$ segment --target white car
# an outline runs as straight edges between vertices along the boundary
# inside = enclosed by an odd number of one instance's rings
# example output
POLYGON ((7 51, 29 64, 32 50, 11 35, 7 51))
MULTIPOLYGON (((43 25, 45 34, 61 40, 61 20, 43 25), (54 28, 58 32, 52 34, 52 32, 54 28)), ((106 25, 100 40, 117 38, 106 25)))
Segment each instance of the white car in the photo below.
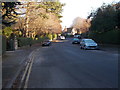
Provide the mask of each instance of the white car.
POLYGON ((65 40, 65 36, 60 36, 61 41, 62 40, 65 40))
POLYGON ((83 39, 80 41, 80 45, 81 49, 98 49, 98 45, 94 40, 90 39, 83 39))

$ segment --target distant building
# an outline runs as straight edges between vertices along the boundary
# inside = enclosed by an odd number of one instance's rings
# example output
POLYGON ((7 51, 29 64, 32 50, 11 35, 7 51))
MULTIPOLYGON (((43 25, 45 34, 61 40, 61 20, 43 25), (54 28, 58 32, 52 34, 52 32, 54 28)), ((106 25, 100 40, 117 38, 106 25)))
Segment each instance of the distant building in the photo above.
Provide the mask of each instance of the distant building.
POLYGON ((81 31, 75 28, 64 28, 63 33, 69 35, 81 34, 81 31))
POLYGON ((70 35, 74 35, 79 32, 78 31, 78 30, 74 28, 67 28, 67 33, 70 35))
POLYGON ((74 28, 72 28, 72 33, 71 31, 72 35, 74 35, 79 32, 74 28))

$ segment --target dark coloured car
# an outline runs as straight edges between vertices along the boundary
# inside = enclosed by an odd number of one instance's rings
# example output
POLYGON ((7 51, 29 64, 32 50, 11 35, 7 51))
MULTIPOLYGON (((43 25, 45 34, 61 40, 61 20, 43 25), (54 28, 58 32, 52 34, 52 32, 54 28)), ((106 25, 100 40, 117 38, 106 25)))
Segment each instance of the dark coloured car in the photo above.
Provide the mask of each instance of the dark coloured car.
POLYGON ((42 46, 50 46, 51 44, 51 42, 49 41, 44 41, 42 44, 42 46))
POLYGON ((80 39, 76 38, 74 38, 72 42, 72 44, 80 44, 80 39))

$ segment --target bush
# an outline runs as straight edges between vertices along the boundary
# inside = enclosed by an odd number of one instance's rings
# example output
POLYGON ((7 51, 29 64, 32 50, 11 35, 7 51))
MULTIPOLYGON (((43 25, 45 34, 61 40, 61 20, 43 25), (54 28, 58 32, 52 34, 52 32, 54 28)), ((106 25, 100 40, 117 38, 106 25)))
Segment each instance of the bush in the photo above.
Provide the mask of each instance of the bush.
POLYGON ((53 40, 53 35, 51 34, 49 34, 48 37, 50 40, 53 40))
POLYGON ((53 39, 57 39, 57 34, 53 34, 53 39))
POLYGON ((12 28, 11 27, 7 27, 3 29, 3 33, 8 39, 10 36, 13 32, 12 28))

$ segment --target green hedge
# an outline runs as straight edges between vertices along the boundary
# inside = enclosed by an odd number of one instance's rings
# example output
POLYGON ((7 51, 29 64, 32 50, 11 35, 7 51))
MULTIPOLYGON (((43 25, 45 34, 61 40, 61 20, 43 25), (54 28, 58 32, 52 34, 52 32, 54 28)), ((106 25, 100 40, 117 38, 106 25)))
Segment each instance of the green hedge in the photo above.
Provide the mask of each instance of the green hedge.
MULTIPOLYGON (((2 52, 0 52, 0 55, 5 53, 6 50, 6 37, 5 36, 0 35, 0 39, 2 39, 2 44, 1 45, 2 45, 2 50, 0 50, 0 51, 2 51, 2 52)), ((1 40, 0 41, 1 41, 1 40)))
POLYGON ((24 46, 30 45, 32 39, 30 38, 21 37, 17 38, 18 40, 18 45, 19 47, 24 46))
POLYGON ((90 32, 92 33, 88 36, 93 39, 97 42, 100 43, 113 44, 120 44, 119 37, 120 30, 113 30, 111 31, 110 31, 102 33, 96 33, 92 32, 94 33, 90 32))
POLYGON ((47 40, 47 37, 43 37, 39 38, 34 38, 36 39, 32 40, 32 44, 39 43, 43 42, 46 38, 47 40))
POLYGON ((18 46, 20 47, 30 45, 37 43, 40 43, 48 37, 37 38, 33 39, 32 38, 20 37, 16 38, 18 39, 18 46))

